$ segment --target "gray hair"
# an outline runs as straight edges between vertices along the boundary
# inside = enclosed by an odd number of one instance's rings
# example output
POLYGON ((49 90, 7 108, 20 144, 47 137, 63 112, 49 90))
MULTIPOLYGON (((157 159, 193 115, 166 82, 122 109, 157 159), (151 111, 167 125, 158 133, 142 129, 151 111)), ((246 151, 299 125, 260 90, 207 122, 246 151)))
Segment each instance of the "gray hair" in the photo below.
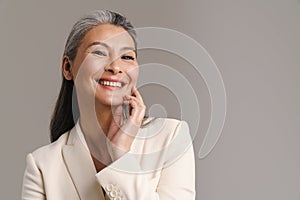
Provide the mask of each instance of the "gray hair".
POLYGON ((136 33, 132 24, 125 17, 118 13, 107 10, 96 10, 81 18, 80 20, 75 23, 69 35, 65 46, 64 55, 68 56, 70 60, 73 60, 76 56, 78 47, 79 47, 82 40, 86 33, 94 27, 101 24, 110 24, 122 27, 127 31, 132 38, 134 42, 135 46, 137 49, 136 33))

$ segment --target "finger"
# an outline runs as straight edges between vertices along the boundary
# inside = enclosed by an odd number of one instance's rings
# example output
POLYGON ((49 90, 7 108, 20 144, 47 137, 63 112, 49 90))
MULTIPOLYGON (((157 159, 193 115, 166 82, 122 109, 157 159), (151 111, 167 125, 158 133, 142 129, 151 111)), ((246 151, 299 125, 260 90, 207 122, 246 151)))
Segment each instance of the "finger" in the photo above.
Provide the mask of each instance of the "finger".
POLYGON ((131 93, 134 93, 137 89, 135 85, 134 85, 131 90, 131 93))
POLYGON ((130 105, 131 102, 135 102, 136 103, 136 107, 141 107, 141 108, 145 106, 143 102, 142 102, 136 98, 134 97, 135 98, 131 98, 127 100, 128 99, 124 100, 123 99, 123 103, 127 105, 130 105))
POLYGON ((126 100, 130 101, 131 100, 139 102, 140 100, 136 98, 138 97, 126 95, 125 97, 125 101, 126 100))
POLYGON ((132 101, 137 101, 136 97, 127 95, 125 97, 124 95, 123 101, 124 103, 132 101))
POLYGON ((142 106, 143 104, 144 106, 144 103, 142 99, 143 98, 140 98, 133 96, 126 95, 124 99, 127 100, 133 100, 137 102, 138 104, 142 106))
POLYGON ((136 95, 137 98, 138 96, 141 97, 141 96, 138 91, 136 87, 137 86, 133 86, 132 90, 132 94, 136 95))
POLYGON ((135 96, 125 95, 124 99, 125 98, 127 100, 136 99, 136 97, 135 96))
POLYGON ((138 102, 133 99, 128 99, 130 100, 123 100, 123 104, 128 105, 130 105, 132 107, 137 107, 135 106, 140 104, 136 103, 138 102))
POLYGON ((144 103, 143 100, 143 99, 141 95, 137 89, 135 89, 133 93, 137 99, 143 103, 144 103))
POLYGON ((127 94, 123 96, 125 97, 124 98, 128 99, 132 98, 136 98, 137 97, 133 96, 127 94))
POLYGON ((133 99, 129 100, 129 103, 133 110, 134 109, 137 107, 138 107, 138 103, 133 99))
POLYGON ((130 100, 125 100, 122 102, 126 105, 129 105, 130 104, 130 100))

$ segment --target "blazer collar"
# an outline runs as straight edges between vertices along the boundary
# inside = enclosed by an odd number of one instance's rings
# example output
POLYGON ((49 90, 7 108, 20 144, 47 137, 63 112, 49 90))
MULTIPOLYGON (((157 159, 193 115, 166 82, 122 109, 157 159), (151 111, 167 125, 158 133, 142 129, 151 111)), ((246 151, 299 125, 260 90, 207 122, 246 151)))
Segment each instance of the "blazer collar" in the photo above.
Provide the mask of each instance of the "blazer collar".
POLYGON ((85 200, 85 199, 94 200, 105 200, 101 185, 97 182, 96 177, 96 170, 89 151, 85 147, 81 141, 77 132, 75 126, 68 132, 69 136, 67 142, 62 151, 66 166, 71 177, 80 199, 85 200))

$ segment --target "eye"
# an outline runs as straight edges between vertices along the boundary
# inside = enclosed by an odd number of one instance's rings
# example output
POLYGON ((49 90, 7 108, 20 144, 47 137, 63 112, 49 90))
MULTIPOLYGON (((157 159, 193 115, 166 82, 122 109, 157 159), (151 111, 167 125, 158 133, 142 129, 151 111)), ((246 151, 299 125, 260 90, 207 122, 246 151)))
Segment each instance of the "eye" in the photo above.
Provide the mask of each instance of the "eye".
POLYGON ((91 53, 99 56, 107 56, 105 52, 104 51, 96 50, 91 53))
POLYGON ((127 60, 134 60, 135 58, 133 56, 125 55, 121 57, 122 59, 127 60))

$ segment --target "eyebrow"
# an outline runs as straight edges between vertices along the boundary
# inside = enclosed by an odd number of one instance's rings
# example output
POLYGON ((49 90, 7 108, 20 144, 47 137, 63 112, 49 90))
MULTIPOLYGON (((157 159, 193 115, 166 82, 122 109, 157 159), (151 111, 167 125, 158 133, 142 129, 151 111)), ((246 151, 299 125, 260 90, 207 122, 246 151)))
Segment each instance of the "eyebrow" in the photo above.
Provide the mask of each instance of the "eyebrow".
MULTIPOLYGON (((86 49, 87 49, 92 46, 96 45, 100 45, 103 46, 108 49, 111 49, 111 47, 107 44, 103 42, 95 41, 97 42, 92 42, 92 43, 88 45, 86 49)), ((136 52, 136 49, 134 47, 124 46, 126 47, 122 47, 121 50, 130 50, 136 52)))

